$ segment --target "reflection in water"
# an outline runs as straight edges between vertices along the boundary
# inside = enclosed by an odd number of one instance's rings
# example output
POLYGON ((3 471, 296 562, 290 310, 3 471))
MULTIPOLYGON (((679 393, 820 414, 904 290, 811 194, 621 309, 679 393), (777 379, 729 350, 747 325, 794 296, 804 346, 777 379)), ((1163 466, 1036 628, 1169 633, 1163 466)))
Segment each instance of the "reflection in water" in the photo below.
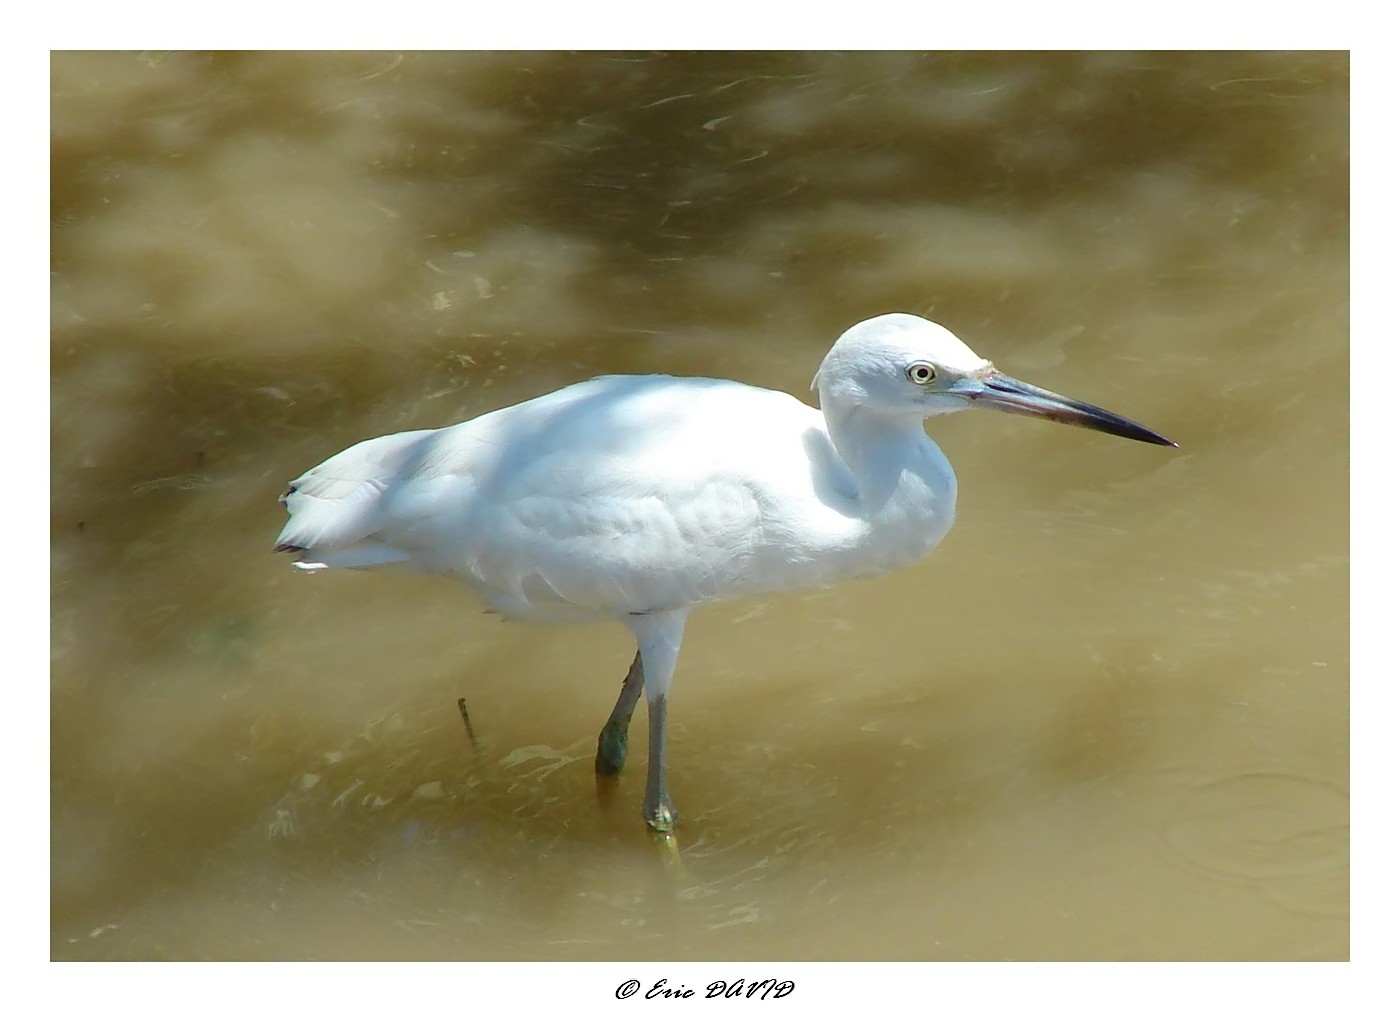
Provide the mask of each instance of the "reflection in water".
POLYGON ((1347 953, 1347 403, 1310 392, 1347 389, 1347 63, 1337 54, 89 54, 53 59, 52 618, 52 953, 56 958, 879 959, 988 958, 1343 958, 1347 953), (451 423, 603 371, 720 375, 803 394, 830 340, 853 321, 893 309, 938 318, 1010 373, 1151 419, 1183 445, 1171 455, 985 414, 929 424, 960 474, 962 515, 943 547, 921 566, 869 584, 718 607, 695 615, 673 691, 672 791, 686 799, 675 857, 659 852, 635 819, 642 779, 630 769, 609 806, 592 795, 591 746, 631 654, 624 634, 607 628, 533 629, 481 616, 457 586, 421 577, 300 578, 269 552, 285 480, 344 445, 383 432, 451 423), (465 695, 481 750, 473 752, 455 705, 465 695))

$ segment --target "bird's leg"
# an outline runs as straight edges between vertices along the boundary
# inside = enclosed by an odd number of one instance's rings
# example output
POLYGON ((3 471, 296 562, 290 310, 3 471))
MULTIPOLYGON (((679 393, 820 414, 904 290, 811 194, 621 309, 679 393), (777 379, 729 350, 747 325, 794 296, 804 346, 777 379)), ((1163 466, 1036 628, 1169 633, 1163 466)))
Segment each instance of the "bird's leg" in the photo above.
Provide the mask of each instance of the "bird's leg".
POLYGON ((675 825, 676 813, 666 790, 664 764, 667 694, 676 663, 687 615, 687 611, 670 611, 628 616, 626 621, 637 640, 648 704, 649 730, 649 757, 646 789, 643 805, 643 815, 648 824, 658 832, 669 833, 675 825))
POLYGON ((667 792, 664 780, 665 725, 667 704, 666 694, 662 693, 648 699, 649 735, 649 755, 647 781, 643 805, 643 817, 653 829, 667 834, 674 828, 676 812, 667 792))
POLYGON ((602 780, 617 777, 624 765, 626 757, 629 725, 643 686, 643 667, 641 654, 639 650, 630 666, 617 701, 598 738, 598 745, 595 760, 595 775, 602 780))

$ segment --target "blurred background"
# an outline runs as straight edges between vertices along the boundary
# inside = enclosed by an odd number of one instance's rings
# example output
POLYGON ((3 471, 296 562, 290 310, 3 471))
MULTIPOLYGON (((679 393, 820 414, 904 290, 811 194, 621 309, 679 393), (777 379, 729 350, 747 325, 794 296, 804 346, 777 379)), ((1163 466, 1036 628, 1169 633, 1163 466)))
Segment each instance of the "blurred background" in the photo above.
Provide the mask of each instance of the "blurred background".
POLYGON ((57 53, 52 56, 51 955, 57 959, 1342 959, 1348 956, 1348 61, 1339 53, 57 53), (632 654, 622 627, 502 624, 449 580, 382 573, 299 574, 271 550, 286 481, 352 442, 398 429, 446 425, 601 372, 659 372, 726 376, 802 396, 833 338, 857 320, 891 310, 936 318, 1012 375, 1123 412, 1179 441, 1176 452, 984 411, 929 424, 961 477, 959 523, 932 558, 879 581, 710 608, 693 616, 671 696, 670 786, 682 818, 672 854, 654 845, 639 816, 645 757, 636 753, 611 805, 592 786, 592 747, 632 654), (466 696, 482 749, 471 750, 455 705, 466 696))

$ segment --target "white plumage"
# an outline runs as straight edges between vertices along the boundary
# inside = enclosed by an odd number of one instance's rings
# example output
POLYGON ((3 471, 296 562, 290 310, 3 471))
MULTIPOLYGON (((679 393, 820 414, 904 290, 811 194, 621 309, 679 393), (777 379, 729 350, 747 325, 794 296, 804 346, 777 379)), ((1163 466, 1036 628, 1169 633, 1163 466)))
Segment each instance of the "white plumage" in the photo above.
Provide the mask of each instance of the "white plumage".
POLYGON ((1121 417, 1008 379, 938 324, 900 313, 858 323, 837 340, 816 376, 820 412, 783 393, 723 380, 661 376, 604 376, 446 428, 384 435, 352 446, 294 480, 282 498, 290 515, 275 547, 301 553, 296 565, 305 570, 403 565, 459 578, 494 611, 529 622, 622 620, 638 639, 638 655, 599 743, 598 774, 616 775, 625 757, 627 723, 644 680, 651 714, 651 749, 645 815, 654 828, 667 830, 675 820, 663 780, 665 698, 688 611, 705 602, 873 575, 911 563, 932 549, 952 525, 957 485, 947 459, 921 428, 924 417, 977 404, 1084 425, 1151 442, 1170 442, 1121 417))

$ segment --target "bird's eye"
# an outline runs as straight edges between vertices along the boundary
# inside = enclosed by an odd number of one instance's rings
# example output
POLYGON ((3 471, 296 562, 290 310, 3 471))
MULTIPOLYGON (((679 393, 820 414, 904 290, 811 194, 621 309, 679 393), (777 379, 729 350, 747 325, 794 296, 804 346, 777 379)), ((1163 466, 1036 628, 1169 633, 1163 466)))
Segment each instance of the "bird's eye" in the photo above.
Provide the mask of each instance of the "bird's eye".
POLYGON ((933 365, 926 362, 916 362, 907 367, 906 374, 911 381, 919 385, 926 385, 932 383, 936 378, 937 374, 933 365))

